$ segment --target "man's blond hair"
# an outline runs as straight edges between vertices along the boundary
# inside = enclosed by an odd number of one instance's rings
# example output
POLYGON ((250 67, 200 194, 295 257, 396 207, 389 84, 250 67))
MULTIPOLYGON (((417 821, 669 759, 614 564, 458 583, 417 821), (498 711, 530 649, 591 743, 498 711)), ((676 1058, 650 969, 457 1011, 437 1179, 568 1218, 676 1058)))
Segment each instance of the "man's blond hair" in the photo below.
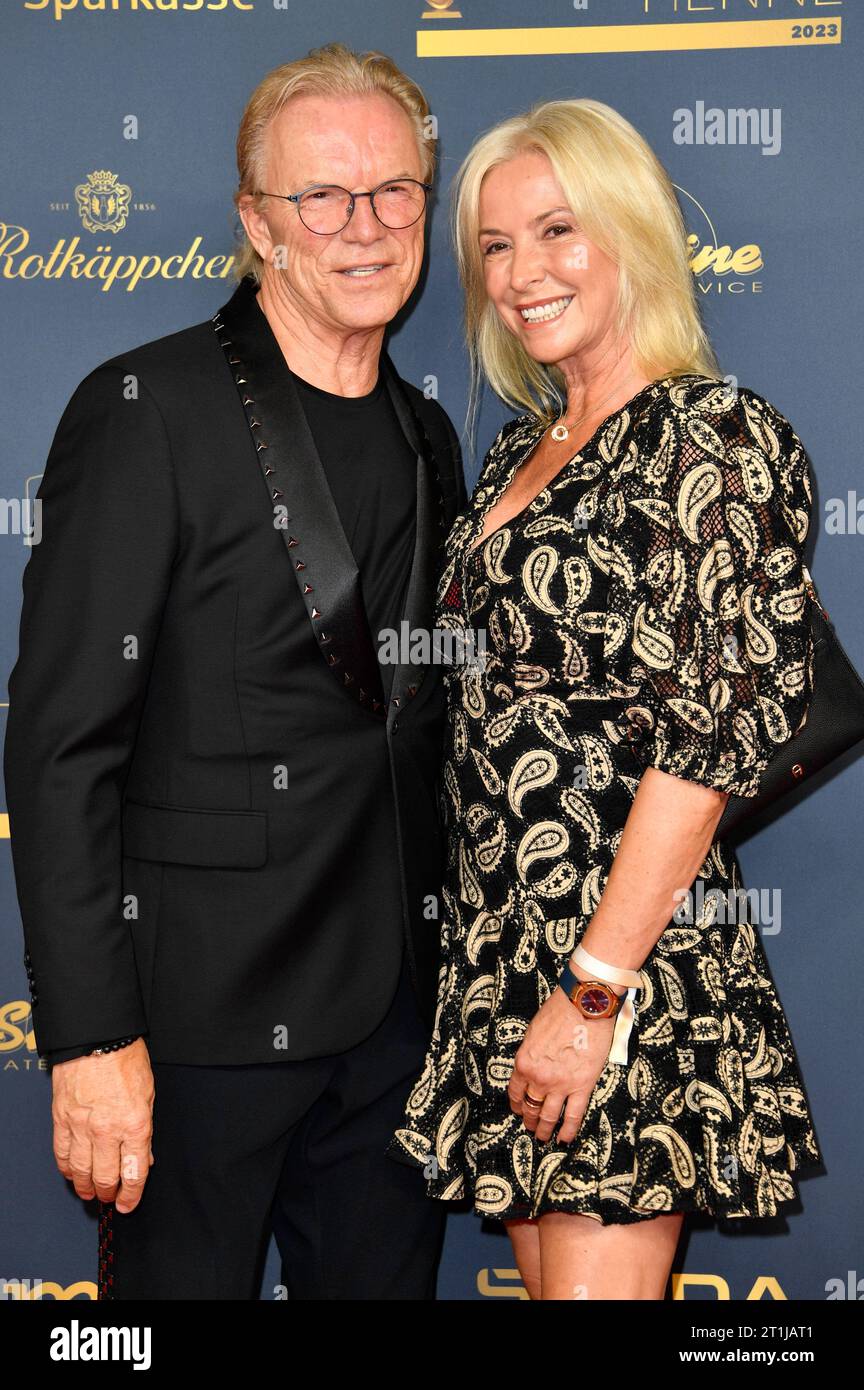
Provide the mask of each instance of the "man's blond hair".
MULTIPOLYGON (((266 75, 253 92, 243 113, 237 137, 236 150, 239 184, 233 199, 236 208, 243 196, 252 195, 255 210, 265 205, 266 196, 260 193, 267 165, 267 136, 272 121, 292 98, 302 95, 342 97, 384 94, 395 100, 408 116, 416 135, 424 182, 433 182, 438 141, 432 136, 429 107, 423 91, 388 56, 378 51, 356 53, 343 44, 335 42, 311 50, 306 56, 276 68, 266 75)), ((260 284, 264 263, 243 229, 233 269, 238 281, 249 274, 260 284)))

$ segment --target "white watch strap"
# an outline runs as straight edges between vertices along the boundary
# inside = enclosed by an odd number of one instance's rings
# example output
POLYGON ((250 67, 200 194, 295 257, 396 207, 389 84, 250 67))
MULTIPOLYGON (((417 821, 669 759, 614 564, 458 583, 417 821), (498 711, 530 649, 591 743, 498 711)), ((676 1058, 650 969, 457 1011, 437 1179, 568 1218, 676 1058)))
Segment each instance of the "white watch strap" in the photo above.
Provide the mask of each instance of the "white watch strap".
POLYGON ((628 1046, 635 1015, 634 999, 636 991, 632 986, 628 991, 618 1010, 609 1057, 609 1061, 626 1065, 628 1058, 628 1046))
POLYGON ((609 965, 590 954, 579 944, 570 958, 573 962, 580 965, 605 983, 620 985, 636 990, 642 987, 641 974, 637 971, 623 969, 609 965))

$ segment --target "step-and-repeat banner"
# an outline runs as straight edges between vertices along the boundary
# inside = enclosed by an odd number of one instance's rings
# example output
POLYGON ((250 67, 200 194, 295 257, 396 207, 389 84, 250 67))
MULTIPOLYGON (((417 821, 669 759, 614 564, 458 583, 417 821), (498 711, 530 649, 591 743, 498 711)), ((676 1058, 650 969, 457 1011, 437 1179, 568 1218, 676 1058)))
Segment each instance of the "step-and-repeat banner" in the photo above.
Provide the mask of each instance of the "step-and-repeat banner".
MULTIPOLYGON (((675 183, 690 233, 692 269, 722 371, 765 396, 791 420, 811 456, 816 485, 809 567, 851 661, 864 670, 864 484, 861 479, 861 128, 862 0, 374 0, 3 0, 0 97, 3 173, 0 201, 0 299, 3 323, 0 693, 16 657, 22 570, 35 539, 33 501, 59 415, 76 385, 97 363, 127 348, 210 317, 232 291, 234 136, 247 97, 266 71, 330 40, 386 52, 424 87, 437 125, 441 160, 421 290, 388 342, 402 375, 434 392, 462 432, 468 380, 458 279, 448 237, 449 186, 464 154, 481 130, 541 99, 592 97, 619 109, 648 139, 675 183)), ((856 982, 862 966, 864 870, 861 842, 863 764, 847 756, 813 790, 739 849, 745 884, 762 896, 759 928, 793 1034, 828 1171, 800 1183, 800 1201, 783 1218, 720 1234, 709 1219, 689 1218, 674 1272, 675 1298, 789 1300, 861 1297, 862 1044, 856 982)), ((96 1221, 55 1168, 51 1149, 50 1080, 35 1051, 6 817, 0 861, 0 1296, 27 1297, 96 1298, 96 1221)), ((441 1299, 525 1299, 506 1234, 463 1209, 450 1216, 439 1285, 441 1299)), ((474 454, 466 447, 467 483, 507 413, 487 392, 474 454)), ((276 1298, 280 1267, 271 1248, 260 1297, 276 1298)))

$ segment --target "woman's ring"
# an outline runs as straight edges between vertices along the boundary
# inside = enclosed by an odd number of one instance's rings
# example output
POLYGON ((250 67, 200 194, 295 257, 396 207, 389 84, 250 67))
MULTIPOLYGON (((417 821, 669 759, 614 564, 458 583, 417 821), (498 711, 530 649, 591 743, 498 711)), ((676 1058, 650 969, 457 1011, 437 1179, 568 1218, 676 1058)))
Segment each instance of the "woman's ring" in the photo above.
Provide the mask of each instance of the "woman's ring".
POLYGON ((526 1091, 524 1098, 524 1104, 534 1108, 541 1108, 546 1097, 538 1099, 532 1096, 526 1091))

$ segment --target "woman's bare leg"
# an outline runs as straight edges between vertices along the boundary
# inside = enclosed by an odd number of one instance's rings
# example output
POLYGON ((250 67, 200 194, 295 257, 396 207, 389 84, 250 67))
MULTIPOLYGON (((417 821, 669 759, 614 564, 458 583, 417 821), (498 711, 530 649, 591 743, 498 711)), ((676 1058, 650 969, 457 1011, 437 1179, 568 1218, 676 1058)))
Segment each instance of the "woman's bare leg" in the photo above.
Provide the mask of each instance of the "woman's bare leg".
POLYGON ((578 1214, 546 1213, 538 1219, 542 1300, 585 1298, 591 1300, 663 1300, 685 1213, 674 1212, 631 1224, 603 1225, 596 1219, 578 1214))
POLYGON ((529 1219, 510 1220, 504 1223, 510 1237, 517 1265, 523 1284, 532 1300, 539 1300, 541 1295, 540 1245, 538 1224, 536 1220, 529 1219))

